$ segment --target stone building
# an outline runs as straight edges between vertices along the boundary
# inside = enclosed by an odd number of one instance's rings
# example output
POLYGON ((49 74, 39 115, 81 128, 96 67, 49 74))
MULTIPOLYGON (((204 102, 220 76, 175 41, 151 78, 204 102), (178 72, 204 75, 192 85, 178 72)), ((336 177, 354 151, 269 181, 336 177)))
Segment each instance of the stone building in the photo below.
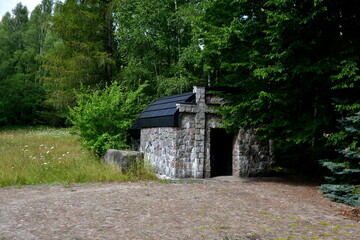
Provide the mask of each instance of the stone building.
POLYGON ((207 178, 211 177, 229 175, 246 177, 251 176, 257 176, 266 173, 271 163, 271 146, 270 142, 261 142, 254 136, 252 131, 246 131, 241 129, 235 134, 230 134, 220 127, 219 121, 222 117, 214 113, 213 107, 221 104, 220 99, 206 93, 205 87, 195 86, 192 92, 160 98, 151 103, 142 113, 134 127, 140 130, 140 149, 144 154, 145 160, 150 161, 158 173, 174 178, 207 178))

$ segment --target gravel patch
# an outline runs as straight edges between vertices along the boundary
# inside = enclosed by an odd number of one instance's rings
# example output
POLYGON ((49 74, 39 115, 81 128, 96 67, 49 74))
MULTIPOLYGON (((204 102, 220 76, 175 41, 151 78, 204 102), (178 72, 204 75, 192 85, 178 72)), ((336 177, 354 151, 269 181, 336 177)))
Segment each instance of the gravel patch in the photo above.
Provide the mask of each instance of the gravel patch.
POLYGON ((209 239, 215 240, 236 239, 244 240, 267 239, 360 239, 360 223, 343 217, 339 213, 350 208, 344 205, 332 202, 322 196, 316 186, 277 181, 273 179, 241 180, 221 179, 200 182, 178 181, 171 183, 148 182, 104 183, 74 185, 69 187, 61 186, 34 186, 19 188, 12 187, 0 189, 0 239, 71 239, 75 240, 88 239, 209 239))

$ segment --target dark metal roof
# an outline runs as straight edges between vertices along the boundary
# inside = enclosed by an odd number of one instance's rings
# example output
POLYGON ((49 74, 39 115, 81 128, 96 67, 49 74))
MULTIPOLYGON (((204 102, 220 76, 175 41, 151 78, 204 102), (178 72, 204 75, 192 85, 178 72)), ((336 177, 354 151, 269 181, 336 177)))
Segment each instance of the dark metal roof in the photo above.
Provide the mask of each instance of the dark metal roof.
POLYGON ((150 104, 148 106, 141 114, 137 121, 132 128, 132 129, 136 128, 137 129, 152 127, 169 127, 178 126, 178 122, 179 112, 177 108, 176 109, 176 104, 181 103, 191 103, 195 101, 195 93, 190 92, 184 93, 176 95, 168 96, 160 98, 154 101, 150 104))

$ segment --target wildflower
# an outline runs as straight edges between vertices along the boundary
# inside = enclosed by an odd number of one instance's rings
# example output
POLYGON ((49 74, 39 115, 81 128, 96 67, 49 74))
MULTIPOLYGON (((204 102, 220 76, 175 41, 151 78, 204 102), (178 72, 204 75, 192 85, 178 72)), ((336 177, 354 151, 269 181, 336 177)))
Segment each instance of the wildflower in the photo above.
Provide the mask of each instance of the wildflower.
POLYGON ((52 145, 51 150, 54 149, 54 145, 53 147, 52 145))
POLYGON ((69 152, 65 153, 68 154, 69 154, 69 152))
POLYGON ((50 151, 45 152, 48 154, 50 151))
POLYGON ((26 148, 29 146, 27 145, 23 146, 26 148))

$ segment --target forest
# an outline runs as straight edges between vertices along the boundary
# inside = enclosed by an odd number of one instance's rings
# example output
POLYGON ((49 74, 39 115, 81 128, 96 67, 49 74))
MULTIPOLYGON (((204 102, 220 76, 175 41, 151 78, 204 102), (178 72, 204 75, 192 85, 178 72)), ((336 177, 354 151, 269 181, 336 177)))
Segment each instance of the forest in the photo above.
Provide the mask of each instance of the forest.
POLYGON ((100 154, 108 147, 126 148, 126 133, 145 105, 158 97, 190 91, 195 84, 216 87, 227 87, 236 89, 236 94, 223 95, 226 104, 217 111, 224 116, 223 126, 230 131, 240 128, 253 128, 261 139, 274 141, 274 156, 276 168, 302 175, 325 176, 328 183, 321 186, 325 194, 333 199, 355 206, 360 206, 360 8, 356 0, 75 0, 43 0, 30 14, 27 8, 20 3, 2 17, 0 24, 0 126, 38 125, 71 126, 79 132, 85 146, 100 154))

